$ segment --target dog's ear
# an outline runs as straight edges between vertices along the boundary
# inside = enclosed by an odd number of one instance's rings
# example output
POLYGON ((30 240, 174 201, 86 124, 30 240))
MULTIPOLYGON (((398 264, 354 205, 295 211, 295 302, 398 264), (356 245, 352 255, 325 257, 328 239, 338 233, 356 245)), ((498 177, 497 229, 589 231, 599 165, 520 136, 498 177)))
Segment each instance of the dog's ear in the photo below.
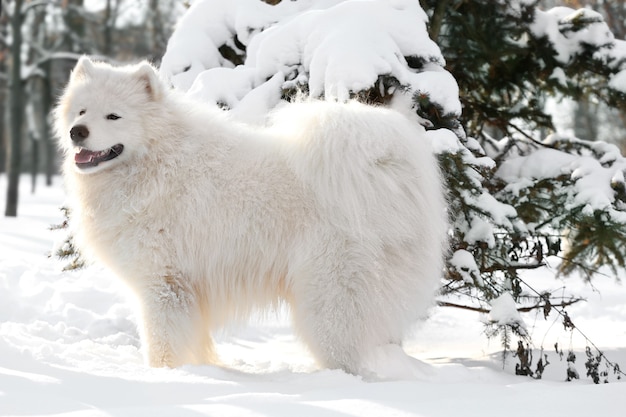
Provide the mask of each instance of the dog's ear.
POLYGON ((144 88, 146 92, 153 101, 158 101, 161 99, 163 92, 163 87, 162 82, 159 77, 154 67, 147 62, 142 62, 138 67, 134 74, 134 76, 138 78, 144 88))
POLYGON ((88 56, 82 55, 71 73, 70 79, 71 81, 80 80, 85 80, 89 78, 93 72, 94 68, 93 63, 88 56))

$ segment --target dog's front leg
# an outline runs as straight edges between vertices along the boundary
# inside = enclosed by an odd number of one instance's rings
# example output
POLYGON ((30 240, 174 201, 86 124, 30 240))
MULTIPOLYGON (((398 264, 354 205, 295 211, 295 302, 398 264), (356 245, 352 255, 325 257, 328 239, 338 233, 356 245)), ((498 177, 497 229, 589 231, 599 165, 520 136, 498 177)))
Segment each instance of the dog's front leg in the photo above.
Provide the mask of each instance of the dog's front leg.
POLYGON ((142 315, 142 336, 144 355, 149 365, 156 367, 175 367, 185 364, 199 364, 214 363, 213 343, 203 320, 198 301, 187 280, 179 274, 169 274, 149 279, 148 283, 139 293, 142 315))

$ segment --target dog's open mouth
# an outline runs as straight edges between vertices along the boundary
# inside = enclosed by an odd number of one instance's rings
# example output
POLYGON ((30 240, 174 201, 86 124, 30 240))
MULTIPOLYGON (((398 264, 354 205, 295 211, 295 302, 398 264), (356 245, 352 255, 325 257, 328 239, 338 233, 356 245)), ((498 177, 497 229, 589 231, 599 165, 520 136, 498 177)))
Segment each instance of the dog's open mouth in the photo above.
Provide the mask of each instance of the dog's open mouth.
POLYGON ((85 168, 94 167, 103 162, 111 160, 119 156, 123 151, 124 147, 122 144, 118 144, 107 149, 99 151, 92 151, 85 148, 78 148, 74 158, 76 166, 80 168, 85 168))

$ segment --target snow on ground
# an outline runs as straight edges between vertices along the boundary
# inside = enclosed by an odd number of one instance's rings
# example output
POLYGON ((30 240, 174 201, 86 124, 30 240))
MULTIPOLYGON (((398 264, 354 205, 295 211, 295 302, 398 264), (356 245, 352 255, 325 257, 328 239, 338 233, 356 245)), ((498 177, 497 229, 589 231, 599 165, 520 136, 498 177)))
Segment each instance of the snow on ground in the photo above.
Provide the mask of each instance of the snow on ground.
MULTIPOLYGON (((552 316, 546 321, 541 315, 527 314, 522 316, 537 346, 544 344, 551 362, 540 381, 513 375, 515 357, 502 369, 499 340, 488 341, 482 333, 481 317, 474 313, 446 308, 436 309, 428 321, 406 343, 407 351, 424 362, 422 375, 410 381, 370 381, 335 370, 318 369, 307 352, 292 334, 285 313, 258 318, 249 326, 218 335, 218 347, 225 366, 188 366, 177 369, 149 369, 142 364, 132 299, 111 274, 96 265, 79 272, 62 272, 63 263, 45 256, 61 234, 47 230, 49 225, 63 220, 59 208, 64 199, 60 177, 55 179, 53 188, 40 187, 35 195, 29 194, 27 177, 23 178, 18 219, 0 218, 0 416, 168 416, 185 417, 208 416, 303 416, 434 416, 587 416, 618 417, 624 412, 618 401, 626 392, 623 381, 595 386, 584 374, 584 339, 562 330, 563 326, 552 316), (556 341, 565 350, 573 346, 579 356, 576 365, 582 380, 565 382, 565 364, 552 351, 556 341)), ((574 322, 614 361, 626 368, 626 289, 609 277, 598 277, 593 289, 575 278, 565 281, 571 292, 582 292, 589 301, 567 309, 574 322)), ((532 284, 558 288, 565 284, 546 271, 527 277, 532 284)), ((4 197, 6 177, 0 175, 0 191, 4 197)))

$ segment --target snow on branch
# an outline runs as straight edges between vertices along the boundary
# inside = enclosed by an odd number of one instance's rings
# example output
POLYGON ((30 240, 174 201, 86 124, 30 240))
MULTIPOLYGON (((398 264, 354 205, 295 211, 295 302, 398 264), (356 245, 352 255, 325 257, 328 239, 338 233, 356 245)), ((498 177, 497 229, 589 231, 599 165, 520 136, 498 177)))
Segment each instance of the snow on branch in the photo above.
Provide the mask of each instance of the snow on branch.
MULTIPOLYGON (((610 70, 608 88, 626 95, 626 41, 616 39, 601 14, 588 8, 575 10, 567 7, 556 7, 546 11, 536 10, 534 23, 530 27, 531 31, 535 37, 548 39, 556 52, 555 58, 563 65, 570 65, 585 54, 589 54, 594 60, 602 63, 606 68, 610 70)), ((565 80, 565 73, 556 71, 552 76, 560 79, 565 80)))
POLYGON ((534 22, 531 29, 538 38, 545 37, 553 44, 557 53, 556 57, 561 63, 566 64, 572 62, 579 54, 583 53, 586 45, 595 47, 610 48, 616 40, 600 14, 589 9, 580 9, 576 10, 566 7, 556 7, 544 12, 536 9, 534 22))
POLYGON ((438 46, 429 38, 426 27, 427 17, 418 2, 407 0, 385 1, 381 0, 355 1, 309 0, 294 2, 282 2, 272 6, 258 0, 238 0, 227 2, 216 0, 204 0, 195 3, 181 20, 169 43, 160 71, 177 87, 202 100, 235 110, 238 106, 250 107, 248 101, 262 104, 258 111, 263 112, 275 106, 282 95, 288 92, 306 91, 312 97, 329 97, 346 100, 363 91, 380 87, 382 96, 389 96, 398 90, 427 97, 445 115, 460 116, 461 109, 456 81, 443 67, 445 63, 438 46))
POLYGON ((565 210, 574 210, 580 208, 583 214, 591 216, 597 211, 605 212, 614 223, 626 224, 626 215, 624 203, 620 198, 619 190, 624 188, 624 173, 626 169, 626 160, 615 145, 602 142, 590 142, 563 135, 553 134, 543 142, 547 147, 522 156, 512 157, 501 164, 496 175, 507 184, 502 192, 519 196, 523 190, 547 179, 563 177, 563 181, 570 181, 574 186, 561 189, 564 194, 563 206, 565 210))

